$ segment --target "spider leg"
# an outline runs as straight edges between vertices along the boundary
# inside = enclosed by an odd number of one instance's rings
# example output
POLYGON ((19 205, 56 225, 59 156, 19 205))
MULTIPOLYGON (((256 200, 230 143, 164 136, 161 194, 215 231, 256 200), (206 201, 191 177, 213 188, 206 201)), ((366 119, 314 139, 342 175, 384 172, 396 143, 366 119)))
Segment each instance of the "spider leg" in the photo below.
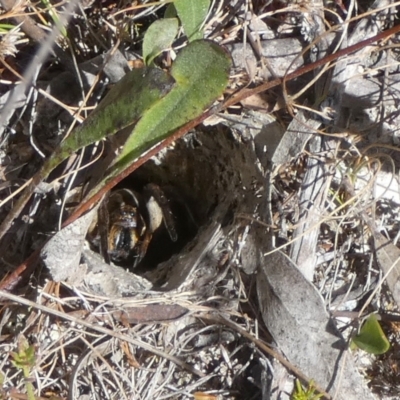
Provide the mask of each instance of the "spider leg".
POLYGON ((110 264, 109 246, 108 242, 109 232, 109 214, 107 209, 107 205, 108 199, 106 198, 101 204, 99 208, 98 215, 98 227, 100 239, 100 253, 103 257, 104 261, 108 264, 110 264))
POLYGON ((161 223, 162 219, 172 241, 177 241, 177 237, 176 226, 173 214, 169 205, 169 201, 159 186, 155 184, 150 183, 145 186, 144 190, 148 198, 147 206, 150 222, 149 220, 150 230, 153 232, 158 228, 161 223), (155 215, 158 210, 156 212, 156 203, 161 211, 161 215, 155 215), (155 200, 152 203, 152 197, 155 200))
POLYGON ((134 268, 139 264, 146 254, 147 253, 147 249, 151 241, 152 237, 152 232, 149 231, 151 230, 146 230, 142 239, 138 244, 136 248, 136 254, 134 259, 133 268, 134 268))

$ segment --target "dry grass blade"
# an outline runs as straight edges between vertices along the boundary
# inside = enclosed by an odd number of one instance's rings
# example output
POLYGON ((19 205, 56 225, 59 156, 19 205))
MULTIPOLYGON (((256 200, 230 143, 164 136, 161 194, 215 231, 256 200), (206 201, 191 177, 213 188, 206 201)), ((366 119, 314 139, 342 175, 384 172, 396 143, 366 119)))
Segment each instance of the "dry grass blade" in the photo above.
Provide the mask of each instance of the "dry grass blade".
POLYGON ((80 325, 106 335, 117 338, 120 340, 125 341, 134 345, 140 347, 157 355, 171 361, 179 366, 200 377, 204 376, 202 372, 182 362, 177 358, 172 356, 153 347, 144 342, 132 338, 128 336, 100 326, 94 325, 92 323, 53 309, 33 302, 23 298, 11 294, 4 291, 0 291, 0 295, 2 298, 10 300, 18 304, 22 304, 26 306, 31 307, 38 310, 71 322, 77 325, 80 325))
MULTIPOLYGON (((47 1, 36 3, 0 0, 4 12, 0 17, 10 32, 0 32, 1 113, 0 174, 1 267, 0 360, 0 398, 26 398, 33 390, 35 398, 80 398, 151 399, 164 398, 230 400, 237 398, 282 398, 299 394, 291 375, 297 375, 309 389, 313 380, 324 398, 371 398, 375 392, 399 395, 396 329, 383 321, 381 325, 392 343, 394 352, 378 359, 346 350, 360 310, 385 315, 399 304, 398 280, 400 196, 395 179, 399 169, 398 130, 400 123, 397 43, 400 25, 395 25, 398 2, 376 0, 371 7, 357 0, 347 2, 212 0, 201 34, 230 51, 234 62, 227 91, 210 109, 144 155, 97 195, 83 202, 127 140, 124 131, 80 152, 58 168, 27 202, 14 203, 27 184, 32 190, 38 183, 31 180, 43 161, 87 114, 131 68, 142 67, 142 44, 148 27, 159 18, 175 18, 173 2, 144 0, 130 4, 86 1, 55 4, 47 1), (145 242, 147 249, 129 248, 133 258, 115 266, 106 262, 119 240, 145 242), (90 210, 109 190, 128 190, 137 201, 105 202, 89 228, 90 210), (151 226, 150 201, 169 206, 167 215, 151 226), (134 210, 141 218, 128 217, 129 229, 119 224, 123 210, 134 210), (66 15, 74 21, 65 29, 50 28, 66 15), (150 184, 162 188, 158 200, 144 189, 150 184), (375 238, 376 260, 370 239, 375 238), (22 296, 10 294, 17 286, 22 296)), ((166 72, 189 41, 183 26, 169 47, 152 61, 166 72)))

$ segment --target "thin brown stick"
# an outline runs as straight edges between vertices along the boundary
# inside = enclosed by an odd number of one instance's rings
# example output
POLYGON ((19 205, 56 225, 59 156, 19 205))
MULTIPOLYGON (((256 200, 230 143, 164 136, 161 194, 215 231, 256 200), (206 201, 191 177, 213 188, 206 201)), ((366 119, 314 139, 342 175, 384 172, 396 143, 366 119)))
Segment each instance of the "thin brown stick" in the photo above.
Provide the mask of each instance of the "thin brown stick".
POLYGON ((97 325, 83 319, 78 318, 70 314, 53 309, 31 301, 20 296, 14 295, 0 289, 0 298, 4 298, 16 303, 25 305, 41 311, 47 314, 55 316, 67 321, 73 322, 74 324, 83 326, 94 331, 114 337, 120 340, 125 341, 159 356, 169 360, 184 369, 199 377, 205 377, 204 373, 182 361, 178 358, 162 351, 148 344, 137 339, 135 339, 128 335, 97 325))
POLYGON ((292 80, 341 57, 349 54, 382 39, 384 39, 396 33, 400 32, 400 25, 396 26, 383 32, 375 36, 348 47, 340 50, 333 54, 328 55, 293 72, 282 78, 277 78, 251 89, 243 89, 222 104, 205 112, 199 117, 180 128, 172 135, 150 150, 119 175, 109 182, 96 194, 87 200, 81 205, 75 211, 65 222, 63 226, 70 224, 99 201, 102 196, 114 187, 125 178, 155 155, 178 139, 185 135, 188 131, 194 128, 210 116, 227 108, 255 94, 260 93, 280 85, 287 81, 292 80))
MULTIPOLYGON (((219 112, 255 94, 260 93, 280 85, 289 80, 294 79, 340 57, 344 56, 359 50, 380 40, 385 39, 394 34, 400 32, 400 25, 382 32, 377 35, 341 50, 333 54, 328 55, 323 58, 305 66, 281 78, 274 79, 250 90, 246 88, 241 90, 223 103, 206 111, 199 117, 189 122, 178 130, 172 135, 146 153, 128 168, 98 192, 79 206, 71 216, 63 223, 63 227, 67 226, 78 218, 100 200, 104 194, 110 190, 121 181, 163 149, 168 146, 215 113, 219 112)), ((39 252, 35 252, 22 264, 14 272, 10 278, 5 281, 3 287, 14 287, 16 282, 19 280, 17 271, 21 272, 26 270, 32 262, 36 262, 39 252), (11 277, 15 282, 10 282, 11 277)))

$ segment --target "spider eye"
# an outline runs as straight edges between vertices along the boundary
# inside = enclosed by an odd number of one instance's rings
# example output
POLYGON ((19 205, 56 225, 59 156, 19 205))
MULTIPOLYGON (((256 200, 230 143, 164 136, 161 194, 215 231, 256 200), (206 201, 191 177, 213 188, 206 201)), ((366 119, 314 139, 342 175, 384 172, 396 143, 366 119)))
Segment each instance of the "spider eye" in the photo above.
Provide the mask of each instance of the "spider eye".
POLYGON ((122 209, 120 212, 121 217, 128 219, 129 218, 135 218, 136 216, 136 211, 131 209, 122 209))

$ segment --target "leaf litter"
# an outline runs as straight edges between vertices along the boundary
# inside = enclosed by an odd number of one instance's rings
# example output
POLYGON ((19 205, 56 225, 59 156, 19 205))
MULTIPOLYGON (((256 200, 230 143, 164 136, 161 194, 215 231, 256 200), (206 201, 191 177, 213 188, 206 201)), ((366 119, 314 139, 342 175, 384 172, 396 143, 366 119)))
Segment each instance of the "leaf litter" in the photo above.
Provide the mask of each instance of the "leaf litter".
MULTIPOLYGON (((340 60, 307 91, 297 99, 296 94, 312 80, 311 74, 286 82, 283 89, 255 95, 222 112, 153 159, 131 179, 150 180, 172 187, 184 200, 178 214, 194 217, 196 230, 184 230, 190 238, 179 250, 139 277, 120 268, 110 270, 81 240, 73 256, 64 256, 75 265, 69 269, 58 251, 57 274, 39 267, 19 289, 21 302, 3 300, 1 325, 1 395, 7 398, 25 393, 23 374, 12 362, 12 352, 18 352, 19 335, 24 335, 36 352, 30 373, 37 396, 63 398, 199 398, 288 398, 294 386, 293 374, 315 382, 318 389, 340 398, 398 397, 396 348, 398 341, 397 271, 399 219, 397 101, 397 51, 395 45, 382 49, 376 43, 340 60), (392 347, 387 354, 375 357, 347 349, 346 341, 356 334, 359 310, 378 314, 392 347), (245 339, 240 328, 275 346, 289 362, 281 380, 279 357, 269 358, 256 340, 245 339), (209 322, 216 316, 222 316, 236 325, 209 322), (22 300, 31 298, 38 306, 30 308, 22 300), (338 359, 335 344, 343 356, 337 365, 329 358, 338 359)), ((85 107, 95 107, 106 89, 108 79, 116 83, 129 67, 140 61, 140 42, 149 23, 163 17, 164 3, 140 8, 116 9, 114 4, 85 4, 75 11, 68 33, 70 42, 61 40, 56 50, 74 48, 73 59, 66 64, 50 61, 40 71, 34 92, 21 96, 1 140, 2 201, 38 170, 43 153, 48 156, 73 123, 77 108, 89 113, 80 103, 89 89, 93 93, 85 107), (118 68, 120 76, 110 76, 118 68), (62 107, 52 101, 60 98, 62 107)), ((384 0, 368 5, 351 2, 347 7, 319 2, 263 2, 237 1, 214 1, 204 26, 204 36, 228 48, 234 63, 226 96, 247 85, 251 88, 266 80, 297 69, 339 48, 352 45, 389 27, 394 5, 384 0)), ((56 183, 43 193, 38 193, 1 244, 3 273, 9 273, 56 231, 64 195, 68 212, 80 199, 80 183, 56 183)), ((12 70, 20 72, 32 61, 37 31, 24 30, 25 41, 13 41, 12 54, 3 53, 1 105, 20 78, 12 70)), ((55 179, 89 163, 92 157, 108 158, 120 143, 92 148, 57 171, 55 179)), ((168 67, 176 51, 170 49, 156 61, 168 67)), ((55 18, 44 7, 40 12, 42 22, 55 18)), ((2 219, 13 205, 2 203, 2 219)), ((23 16, 37 28, 39 19, 23 16)), ((28 2, 23 11, 38 10, 28 2)), ((23 37, 20 28, 9 33, 23 37)), ((0 17, 12 18, 12 10, 0 17)))

